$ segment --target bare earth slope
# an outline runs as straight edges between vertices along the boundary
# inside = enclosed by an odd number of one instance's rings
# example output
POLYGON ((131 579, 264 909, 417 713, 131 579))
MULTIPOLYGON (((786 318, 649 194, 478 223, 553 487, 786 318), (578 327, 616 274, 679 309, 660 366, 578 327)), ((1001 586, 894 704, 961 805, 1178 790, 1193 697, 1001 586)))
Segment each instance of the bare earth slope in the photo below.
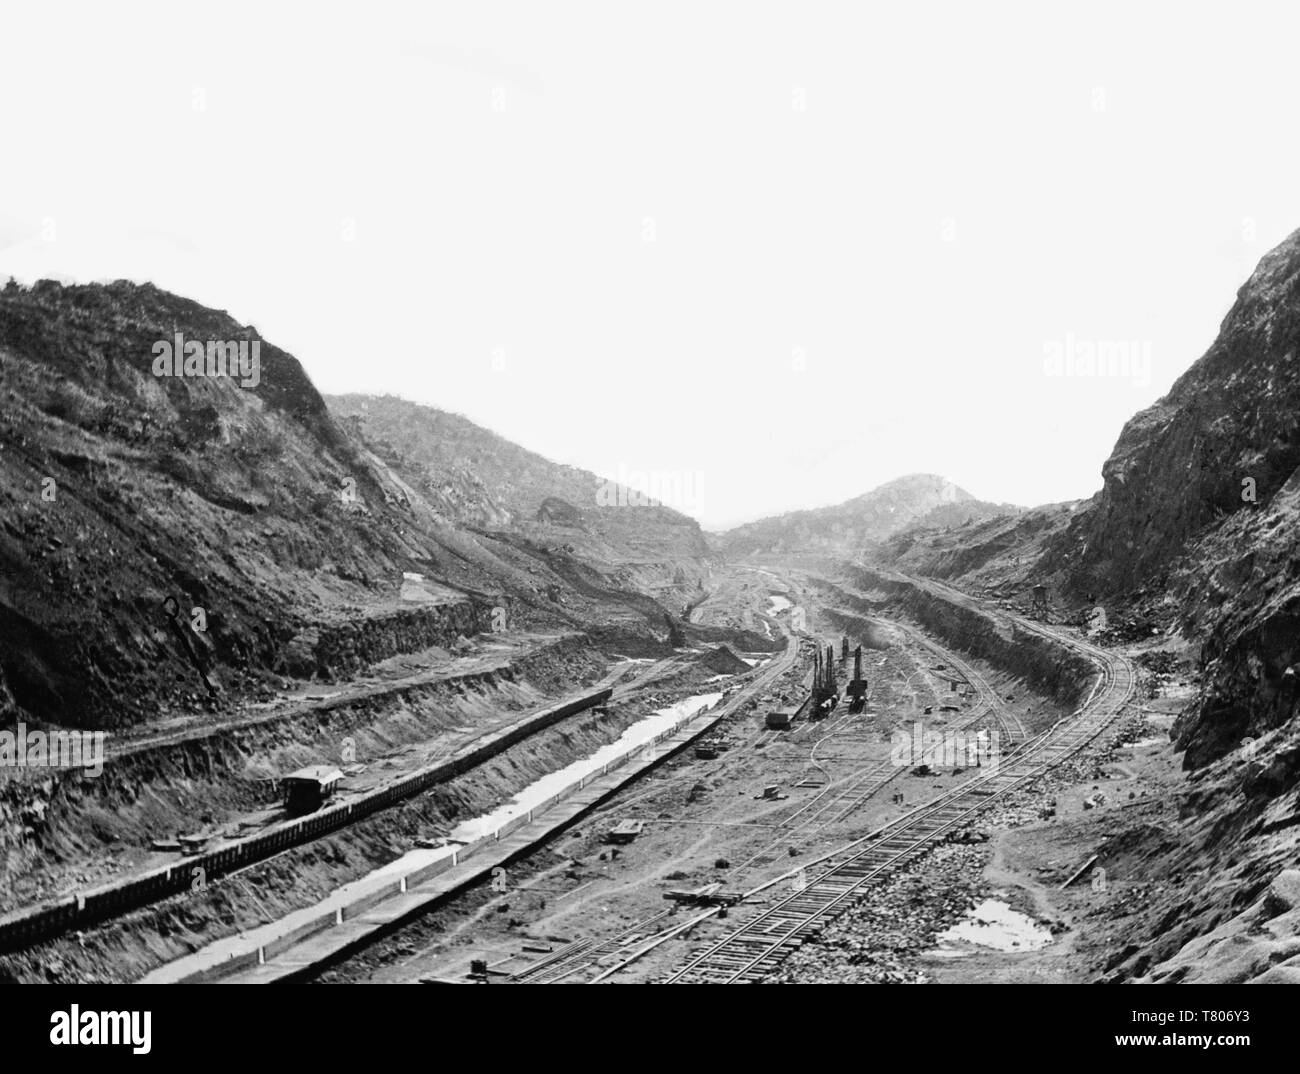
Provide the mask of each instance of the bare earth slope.
MULTIPOLYGON (((618 628, 664 640, 664 610, 649 594, 648 577, 666 586, 676 605, 699 587, 705 545, 694 522, 674 514, 663 526, 678 538, 666 552, 640 553, 618 537, 638 525, 623 515, 593 537, 560 522, 528 521, 495 534, 482 527, 507 524, 524 507, 540 462, 524 470, 515 495, 470 489, 453 512, 426 469, 400 467, 382 458, 354 424, 336 420, 296 359, 227 315, 145 284, 66 286, 44 280, 28 289, 12 284, 0 294, 0 720, 122 728, 186 708, 226 708, 266 694, 280 675, 329 676, 371 661, 489 629, 492 607, 507 608, 512 625, 618 628), (229 376, 156 376, 154 346, 179 332, 188 341, 258 341, 261 369, 254 385, 229 376), (404 572, 424 575, 419 601, 402 600, 404 572), (576 542, 590 544, 597 566, 582 563, 576 542), (162 610, 166 599, 175 599, 176 624, 162 610), (204 628, 190 629, 198 608, 204 628)), ((506 461, 530 454, 513 448, 506 461)))
POLYGON ((702 577, 708 549, 697 522, 669 507, 641 502, 635 490, 623 489, 587 471, 556 463, 515 444, 461 416, 389 396, 353 395, 330 397, 327 403, 342 423, 372 443, 381 457, 410 477, 425 499, 450 521, 488 533, 509 533, 527 538, 540 546, 555 546, 618 578, 623 585, 643 589, 679 587, 687 595, 702 577))

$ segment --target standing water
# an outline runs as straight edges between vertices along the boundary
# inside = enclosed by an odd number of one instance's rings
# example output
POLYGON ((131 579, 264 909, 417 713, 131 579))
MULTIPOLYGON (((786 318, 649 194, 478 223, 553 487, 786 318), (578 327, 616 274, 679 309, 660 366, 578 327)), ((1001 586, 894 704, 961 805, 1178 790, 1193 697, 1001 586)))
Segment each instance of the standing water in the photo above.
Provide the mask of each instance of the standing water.
POLYGON ((965 952, 952 948, 950 944, 963 942, 1003 952, 1016 952, 1038 950, 1050 944, 1053 938, 1051 932, 1026 915, 1014 910, 1003 901, 988 898, 970 911, 964 919, 938 935, 939 948, 933 954, 943 957, 960 957, 965 952))
MULTIPOLYGON (((592 754, 541 778, 522 790, 509 802, 484 815, 462 822, 451 832, 449 839, 455 843, 469 843, 490 834, 515 817, 523 815, 587 775, 600 772, 605 765, 709 708, 723 697, 721 691, 691 697, 654 713, 625 729, 619 739, 602 747, 592 754)), ((457 846, 449 845, 437 848, 412 850, 357 882, 356 887, 368 886, 379 879, 399 876, 452 855, 457 846)))

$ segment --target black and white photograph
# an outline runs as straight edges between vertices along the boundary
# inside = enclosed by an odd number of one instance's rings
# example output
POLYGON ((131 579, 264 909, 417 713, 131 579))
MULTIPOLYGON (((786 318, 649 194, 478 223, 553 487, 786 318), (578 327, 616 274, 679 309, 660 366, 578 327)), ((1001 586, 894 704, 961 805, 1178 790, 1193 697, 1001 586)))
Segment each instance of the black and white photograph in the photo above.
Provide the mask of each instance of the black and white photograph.
POLYGON ((887 1029, 937 1057, 969 1031, 1070 1056, 1257 1053, 1287 1026, 1276 993, 1233 986, 1300 983, 1300 138, 1296 138, 1298 10, 1284 3, 707 2, 17 3, 0 6, 0 974, 27 1044, 53 1058, 193 1056, 198 1036, 272 1035, 261 1058, 329 1058, 339 1020, 398 1019, 426 1042, 486 1018, 540 1064, 590 1025, 637 1042, 693 1011, 678 1049, 760 1046, 779 1023, 887 1029), (499 985, 957 985, 930 990, 673 994, 501 992, 499 985), (311 991, 132 986, 342 985, 311 991), (499 986, 488 993, 355 986, 499 986))

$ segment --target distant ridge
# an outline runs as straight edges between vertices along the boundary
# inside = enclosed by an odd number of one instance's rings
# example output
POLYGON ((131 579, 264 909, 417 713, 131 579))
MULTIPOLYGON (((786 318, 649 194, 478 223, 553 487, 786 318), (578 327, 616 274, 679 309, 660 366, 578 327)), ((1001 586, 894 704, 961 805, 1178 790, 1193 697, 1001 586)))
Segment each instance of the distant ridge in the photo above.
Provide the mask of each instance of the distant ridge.
POLYGON ((946 478, 931 473, 902 476, 841 504, 772 516, 728 530, 719 536, 721 550, 730 557, 761 553, 785 553, 811 551, 851 554, 870 543, 880 541, 913 525, 957 525, 967 521, 1003 513, 1010 509, 983 502, 946 478))

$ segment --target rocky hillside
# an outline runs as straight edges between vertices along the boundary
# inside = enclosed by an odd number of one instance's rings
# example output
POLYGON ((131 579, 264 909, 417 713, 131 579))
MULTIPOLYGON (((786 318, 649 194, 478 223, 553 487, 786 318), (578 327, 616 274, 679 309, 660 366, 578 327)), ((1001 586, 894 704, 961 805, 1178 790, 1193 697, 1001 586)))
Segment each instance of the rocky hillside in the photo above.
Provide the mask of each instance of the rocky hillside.
POLYGON ((1064 531, 1074 513, 1084 505, 1076 501, 970 519, 952 526, 918 524, 890 537, 871 550, 872 558, 904 572, 946 579, 961 579, 967 588, 1006 596, 1028 593, 1031 586, 1041 582, 1054 589, 1057 580, 1039 570, 1039 561, 1049 543, 1064 531))
POLYGON ((727 556, 741 556, 755 553, 818 552, 856 556, 867 546, 917 524, 949 526, 998 513, 999 509, 976 499, 969 493, 944 478, 934 475, 918 474, 898 478, 849 501, 829 507, 792 512, 736 527, 720 536, 720 547, 727 556))
POLYGON ((1234 749, 1244 738, 1295 723, 1300 715, 1300 564, 1296 556, 1296 532, 1300 517, 1300 477, 1293 476, 1262 505, 1237 513, 1191 545, 1172 582, 1182 612, 1184 632, 1201 640, 1203 687, 1197 706, 1179 722, 1178 742, 1187 748, 1187 763, 1194 767, 1234 749))
POLYGON ((1103 470, 1104 488, 1047 552, 1045 570, 1063 570, 1075 590, 1120 596, 1131 601, 1166 602, 1187 636, 1200 644, 1204 686, 1198 704, 1180 722, 1179 744, 1187 747, 1187 763, 1195 768, 1235 747, 1242 738, 1285 724, 1297 715, 1300 633, 1300 563, 1295 556, 1300 479, 1300 231, 1263 257, 1240 291, 1210 349, 1173 386, 1167 395, 1128 422, 1103 470))
MULTIPOLYGON (((281 674, 315 676, 484 629, 493 606, 507 607, 512 625, 629 630, 652 639, 667 637, 663 607, 641 593, 624 593, 625 578, 592 567, 581 591, 565 578, 580 575, 571 555, 555 547, 570 530, 559 523, 537 523, 546 540, 501 539, 457 522, 466 516, 418 469, 404 470, 381 457, 356 429, 336 420, 296 359, 224 313, 142 284, 69 286, 43 281, 27 289, 11 283, 0 295, 0 703, 0 725, 21 719, 76 726, 119 727, 153 721, 182 710, 218 709, 265 695, 281 674), (243 344, 248 365, 235 374, 204 358, 207 343, 243 344), (170 376, 161 344, 204 344, 191 368, 170 376), (401 599, 404 571, 424 575, 419 607, 401 599)), ((528 503, 482 491, 462 495, 478 524, 500 524, 528 503)), ((681 572, 681 592, 699 584, 681 572)))
POLYGON ((1098 600, 1136 624, 1145 637, 1177 627, 1201 664, 1201 694, 1177 726, 1187 765, 1196 769, 1236 748, 1242 740, 1288 724, 1300 713, 1300 564, 1295 553, 1300 507, 1300 236, 1298 231, 1265 256, 1240 290, 1211 348, 1173 386, 1166 396, 1128 422, 1102 471, 1103 487, 1091 500, 935 532, 898 534, 873 550, 885 561, 906 570, 951 578, 972 590, 1021 599, 1034 581, 1049 585, 1057 614, 1067 616, 1098 600))
POLYGON ((1300 231, 1263 257, 1237 296, 1211 348, 1174 385, 1164 398, 1129 420, 1102 472, 1104 484, 1092 507, 1076 523, 1061 551, 1076 553, 1075 574, 1090 576, 1096 589, 1122 591, 1165 573, 1191 540, 1236 512, 1259 512, 1271 503, 1300 465, 1300 281, 1300 231))
POLYGON ((457 415, 390 396, 379 397, 353 394, 328 398, 329 406, 341 422, 369 441, 384 460, 404 472, 447 520, 485 531, 521 535, 543 545, 550 543, 619 575, 623 583, 648 589, 656 586, 695 585, 704 574, 708 548, 697 522, 667 507, 640 502, 635 490, 626 490, 588 471, 557 464, 457 415))

